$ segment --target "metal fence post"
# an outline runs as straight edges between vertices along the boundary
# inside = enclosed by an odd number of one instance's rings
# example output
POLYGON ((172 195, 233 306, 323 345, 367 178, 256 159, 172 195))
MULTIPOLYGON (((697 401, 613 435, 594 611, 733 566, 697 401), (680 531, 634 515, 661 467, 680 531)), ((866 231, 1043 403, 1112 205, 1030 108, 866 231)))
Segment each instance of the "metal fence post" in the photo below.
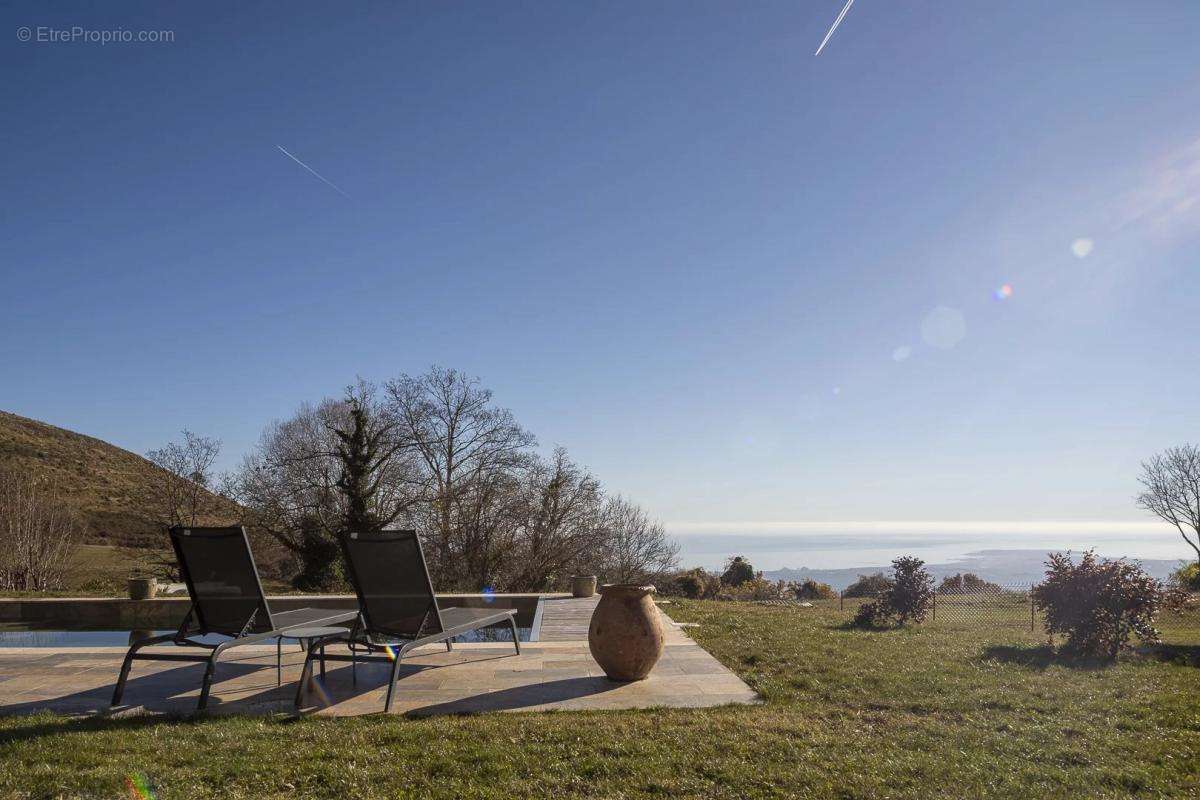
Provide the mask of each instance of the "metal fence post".
POLYGON ((932 621, 936 622, 937 602, 937 594, 935 591, 932 597, 932 621))
POLYGON ((1033 594, 1033 584, 1031 583, 1029 587, 1029 591, 1028 595, 1030 607, 1030 631, 1035 632, 1035 608, 1033 594))
POLYGON ((844 590, 839 591, 839 611, 844 611, 844 590))

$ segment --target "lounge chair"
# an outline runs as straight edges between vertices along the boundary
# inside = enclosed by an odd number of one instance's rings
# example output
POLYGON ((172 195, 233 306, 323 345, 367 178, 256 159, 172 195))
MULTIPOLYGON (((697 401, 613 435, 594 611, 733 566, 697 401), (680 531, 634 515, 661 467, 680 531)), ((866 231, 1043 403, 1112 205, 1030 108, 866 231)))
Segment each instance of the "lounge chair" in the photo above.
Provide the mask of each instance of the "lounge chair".
POLYGON ((359 600, 360 612, 358 621, 348 635, 327 637, 313 642, 305 661, 296 697, 296 705, 299 709, 315 658, 352 663, 354 670, 360 661, 393 663, 384 710, 390 712, 401 660, 406 653, 425 644, 444 642, 450 651, 452 637, 489 626, 507 623, 511 628, 516 654, 521 653, 514 609, 460 608, 440 608, 435 595, 419 539, 415 531, 401 530, 370 533, 347 533, 340 537, 350 578, 359 600), (340 642, 347 644, 351 652, 347 655, 324 653, 324 646, 340 642))
POLYGON ((171 528, 169 536, 192 603, 187 615, 176 632, 136 641, 127 652, 112 699, 113 707, 120 703, 133 660, 154 660, 207 662, 198 705, 199 710, 206 707, 216 662, 221 654, 233 647, 261 643, 296 629, 343 624, 357 618, 357 610, 306 608, 272 614, 264 593, 245 530, 239 526, 223 528, 171 528), (143 648, 167 643, 181 647, 208 650, 203 654, 140 652, 143 648), (192 638, 216 633, 229 639, 216 643, 201 642, 192 638))

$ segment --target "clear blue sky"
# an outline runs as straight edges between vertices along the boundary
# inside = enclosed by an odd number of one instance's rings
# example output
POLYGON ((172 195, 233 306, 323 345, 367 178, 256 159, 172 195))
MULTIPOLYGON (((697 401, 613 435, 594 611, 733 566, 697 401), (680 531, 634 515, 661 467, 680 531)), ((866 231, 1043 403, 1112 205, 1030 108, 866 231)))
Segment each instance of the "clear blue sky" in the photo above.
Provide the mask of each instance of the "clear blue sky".
POLYGON ((0 13, 3 124, 0 128, 0 407, 145 451, 189 429, 223 439, 227 467, 251 446, 265 424, 362 376, 376 380, 442 363, 479 375, 546 446, 562 444, 606 482, 672 523, 885 520, 1132 520, 1137 461, 1164 446, 1200 439, 1200 4, 1193 2, 857 2, 819 59, 812 55, 843 0, 772 3, 527 3, 321 4, 8 4, 0 13), (18 43, 18 27, 174 30, 174 44, 18 43), (344 191, 341 195, 278 150, 282 146, 344 191))

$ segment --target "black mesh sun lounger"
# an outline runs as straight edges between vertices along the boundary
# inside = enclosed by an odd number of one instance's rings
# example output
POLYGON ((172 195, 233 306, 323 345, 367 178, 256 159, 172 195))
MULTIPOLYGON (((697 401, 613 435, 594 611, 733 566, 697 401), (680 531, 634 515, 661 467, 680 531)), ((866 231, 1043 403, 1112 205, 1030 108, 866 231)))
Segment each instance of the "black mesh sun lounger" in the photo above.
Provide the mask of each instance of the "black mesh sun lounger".
POLYGON ((233 647, 266 642, 292 629, 345 623, 357 617, 357 610, 306 608, 272 614, 264 593, 245 530, 241 526, 224 528, 172 528, 168 533, 191 600, 191 606, 179 629, 172 633, 141 640, 133 644, 126 654, 112 700, 112 706, 119 705, 133 660, 156 660, 206 662, 198 708, 206 708, 216 662, 222 653, 233 647), (143 648, 167 643, 208 652, 180 653, 140 652, 143 648), (196 641, 193 637, 216 634, 229 638, 214 644, 196 641))
POLYGON ((313 642, 306 658, 296 697, 296 707, 300 707, 311 672, 314 658, 350 662, 355 665, 360 661, 392 662, 384 711, 390 711, 401 660, 408 651, 426 644, 444 642, 449 651, 453 637, 488 626, 507 623, 511 628, 516 654, 521 653, 514 609, 439 608, 418 536, 414 530, 343 534, 340 538, 349 574, 359 600, 360 614, 351 634, 327 637, 313 642), (346 643, 351 651, 349 655, 325 654, 324 646, 335 643, 346 643))

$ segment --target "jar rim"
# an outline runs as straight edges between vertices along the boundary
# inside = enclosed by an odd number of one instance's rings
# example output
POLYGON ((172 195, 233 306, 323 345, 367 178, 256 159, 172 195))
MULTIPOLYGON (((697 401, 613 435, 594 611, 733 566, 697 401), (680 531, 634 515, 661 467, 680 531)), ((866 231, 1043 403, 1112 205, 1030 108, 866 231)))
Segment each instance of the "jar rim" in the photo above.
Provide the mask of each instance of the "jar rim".
POLYGON ((652 585, 632 584, 605 584, 599 588, 600 594, 609 595, 641 596, 656 593, 656 587, 652 585))

